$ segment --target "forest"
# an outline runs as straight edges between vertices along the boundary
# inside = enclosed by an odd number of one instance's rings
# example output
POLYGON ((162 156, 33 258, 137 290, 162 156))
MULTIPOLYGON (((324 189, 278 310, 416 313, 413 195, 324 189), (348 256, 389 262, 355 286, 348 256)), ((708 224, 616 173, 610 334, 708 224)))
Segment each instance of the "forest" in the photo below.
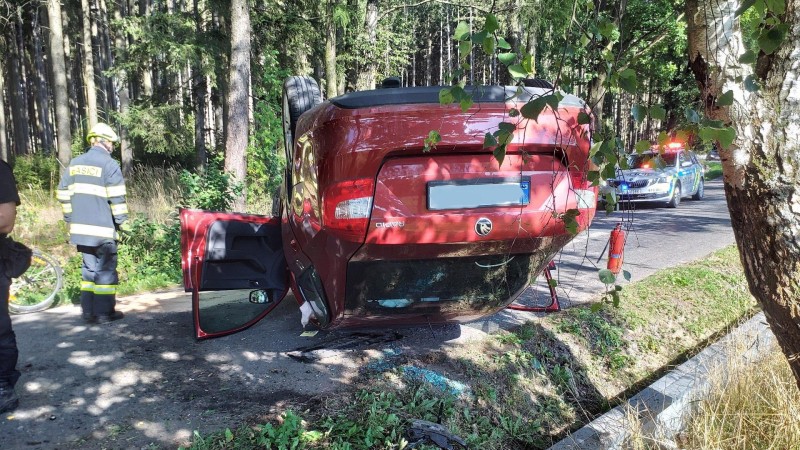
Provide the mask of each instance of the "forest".
MULTIPOLYGON (((535 0, 470 1, 330 0, 321 1, 173 0, 82 0, 78 2, 3 0, 0 4, 2 83, 0 87, 0 155, 3 159, 34 158, 39 171, 68 163, 69 157, 84 150, 87 127, 100 120, 118 128, 123 139, 119 156, 126 176, 137 167, 175 167, 195 171, 225 161, 226 173, 245 161, 248 199, 268 197, 278 184, 283 162, 279 154, 281 83, 289 75, 310 75, 319 81, 325 99, 354 90, 372 89, 385 77, 398 76, 405 86, 451 85, 459 68, 459 42, 452 37, 460 22, 476 30, 482 28, 487 14, 495 15, 505 43, 527 63, 528 76, 552 80, 562 90, 581 96, 592 104, 625 146, 672 128, 684 119, 683 109, 697 100, 697 89, 687 66, 685 25, 681 20, 681 3, 665 0, 547 2, 535 0), (611 68, 615 73, 636 74, 637 91, 606 87, 611 68), (231 43, 246 44, 247 66, 232 63, 231 43), (244 137, 231 137, 229 123, 249 123, 244 137), (631 112, 635 105, 655 112, 637 123, 631 112), (247 80, 246 85, 230 84, 236 71, 247 80), (230 103, 233 98, 247 99, 240 105, 230 103), (230 11, 245 11, 244 20, 230 11)), ((515 84, 514 78, 502 63, 476 46, 468 56, 470 71, 459 76, 467 84, 515 84)))

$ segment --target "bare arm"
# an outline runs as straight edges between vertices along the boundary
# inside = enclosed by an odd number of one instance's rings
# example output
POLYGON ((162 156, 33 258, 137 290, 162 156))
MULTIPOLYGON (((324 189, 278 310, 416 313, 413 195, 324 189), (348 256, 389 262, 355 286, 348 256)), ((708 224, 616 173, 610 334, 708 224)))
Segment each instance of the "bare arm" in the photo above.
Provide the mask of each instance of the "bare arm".
POLYGON ((13 202, 9 202, 7 203, 0 203, 0 234, 9 234, 13 230, 15 222, 16 214, 16 204, 13 202))

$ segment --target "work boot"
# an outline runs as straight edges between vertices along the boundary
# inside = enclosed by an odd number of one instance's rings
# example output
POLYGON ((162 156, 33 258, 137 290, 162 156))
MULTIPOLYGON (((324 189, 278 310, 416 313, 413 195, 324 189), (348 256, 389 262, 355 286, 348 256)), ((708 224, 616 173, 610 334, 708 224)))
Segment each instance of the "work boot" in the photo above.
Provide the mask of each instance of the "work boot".
POLYGON ((13 387, 7 386, 0 386, 0 413, 10 412, 17 408, 19 400, 15 392, 13 387))
POLYGON ((86 323, 91 324, 96 323, 97 321, 97 316, 94 315, 89 313, 82 313, 82 318, 86 323))
POLYGON ((97 315, 97 323, 103 324, 106 323, 122 319, 125 315, 119 311, 115 311, 110 314, 101 314, 97 315))

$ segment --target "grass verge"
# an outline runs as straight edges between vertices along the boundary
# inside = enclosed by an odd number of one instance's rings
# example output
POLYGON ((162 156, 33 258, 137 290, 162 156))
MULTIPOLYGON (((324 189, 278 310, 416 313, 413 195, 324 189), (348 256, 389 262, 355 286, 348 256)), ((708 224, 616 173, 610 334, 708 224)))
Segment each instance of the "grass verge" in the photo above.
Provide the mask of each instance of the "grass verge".
POLYGON ((652 380, 672 365, 699 351, 706 342, 753 312, 756 304, 748 292, 735 247, 730 247, 715 253, 701 261, 667 270, 625 287, 620 308, 603 307, 597 314, 586 307, 575 307, 558 314, 531 318, 530 322, 510 332, 504 332, 444 350, 417 355, 408 349, 385 349, 381 356, 366 364, 353 391, 316 399, 303 407, 281 413, 271 423, 245 425, 206 436, 196 434, 190 449, 290 448, 295 449, 403 449, 409 446, 406 432, 412 418, 442 423, 450 432, 465 439, 470 448, 492 449, 545 448, 621 400, 627 391, 652 380))
POLYGON ((722 176, 722 166, 721 162, 710 161, 705 163, 706 167, 705 178, 707 180, 713 180, 718 178, 722 176))

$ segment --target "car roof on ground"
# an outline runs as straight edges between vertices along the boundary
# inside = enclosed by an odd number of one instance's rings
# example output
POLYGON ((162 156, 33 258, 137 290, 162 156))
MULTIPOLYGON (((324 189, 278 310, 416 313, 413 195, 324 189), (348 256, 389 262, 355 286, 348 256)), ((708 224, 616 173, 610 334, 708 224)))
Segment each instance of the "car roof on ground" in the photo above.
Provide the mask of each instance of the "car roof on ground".
MULTIPOLYGON (((439 104, 439 92, 448 86, 431 86, 429 87, 414 87, 392 88, 353 92, 330 99, 331 103, 341 108, 352 109, 391 105, 420 104, 430 103, 439 104)), ((464 90, 472 95, 472 99, 477 103, 504 102, 516 97, 518 87, 514 86, 466 86, 464 90)), ((549 95, 553 89, 529 87, 522 87, 522 94, 514 100, 525 102, 537 97, 549 95)), ((584 107, 585 103, 579 98, 570 94, 561 94, 565 96, 558 105, 565 107, 584 107)))

